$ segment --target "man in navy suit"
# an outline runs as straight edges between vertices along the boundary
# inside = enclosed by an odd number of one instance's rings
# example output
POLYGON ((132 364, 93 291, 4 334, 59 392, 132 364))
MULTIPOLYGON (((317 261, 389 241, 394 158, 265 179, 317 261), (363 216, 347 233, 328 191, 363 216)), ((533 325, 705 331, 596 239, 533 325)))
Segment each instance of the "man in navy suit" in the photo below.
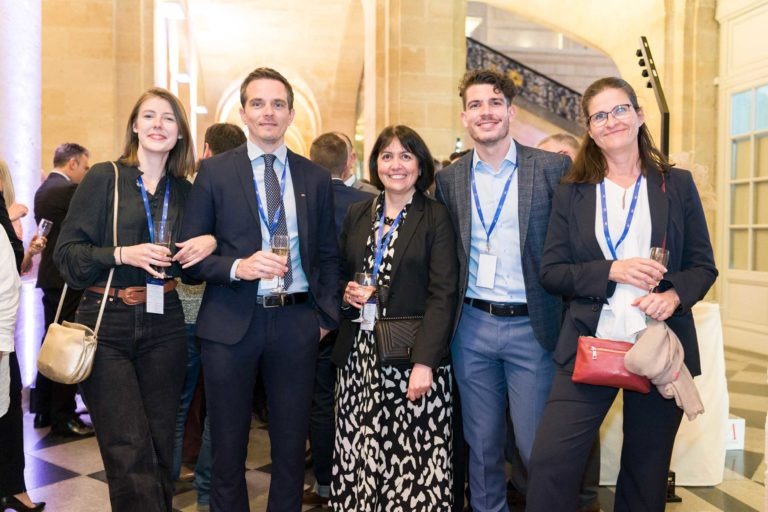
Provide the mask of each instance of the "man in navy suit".
MULTIPOLYGON (((41 255, 36 287, 42 289, 42 301, 44 312, 45 332, 54 319, 65 283, 54 263, 52 257, 60 229, 68 211, 70 202, 77 187, 89 168, 89 151, 81 145, 74 143, 64 143, 56 148, 53 160, 54 168, 35 194, 34 203, 35 220, 38 224, 43 218, 52 221, 51 231, 47 236, 47 243, 41 255)), ((34 421, 35 428, 42 428, 50 425, 53 433, 61 435, 76 436, 85 436, 93 434, 93 430, 81 421, 75 410, 75 396, 78 386, 56 383, 38 373, 32 401, 32 407, 36 413, 34 421)), ((73 322, 82 291, 68 289, 61 312, 59 320, 73 322)))
MULTIPOLYGON (((337 331, 333 331, 323 339, 320 345, 316 368, 315 384, 310 423, 310 442, 312 453, 313 470, 316 481, 315 489, 304 492, 303 503, 307 505, 326 505, 330 496, 330 490, 334 434, 334 393, 336 369, 331 360, 331 355, 337 331)), ((310 148, 310 160, 327 170, 331 174, 334 197, 336 231, 340 234, 344 218, 350 205, 370 198, 371 194, 346 185, 343 179, 349 160, 348 146, 345 140, 335 132, 329 132, 321 135, 314 140, 310 148)))
POLYGON ((181 238, 207 233, 214 235, 219 245, 213 254, 189 270, 192 277, 208 281, 198 318, 196 335, 201 339, 213 452, 211 511, 244 512, 249 510, 245 471, 253 391, 257 372, 263 376, 268 399, 272 465, 268 507, 270 511, 300 511, 303 490, 304 456, 319 341, 338 325, 339 267, 331 179, 326 171, 286 148, 283 137, 294 117, 293 92, 290 83, 276 70, 261 67, 248 74, 241 86, 241 118, 249 130, 247 144, 203 161, 187 203, 181 238), (284 232, 289 236, 289 257, 271 253, 271 237, 284 232), (276 276, 283 278, 287 294, 275 295, 276 276))

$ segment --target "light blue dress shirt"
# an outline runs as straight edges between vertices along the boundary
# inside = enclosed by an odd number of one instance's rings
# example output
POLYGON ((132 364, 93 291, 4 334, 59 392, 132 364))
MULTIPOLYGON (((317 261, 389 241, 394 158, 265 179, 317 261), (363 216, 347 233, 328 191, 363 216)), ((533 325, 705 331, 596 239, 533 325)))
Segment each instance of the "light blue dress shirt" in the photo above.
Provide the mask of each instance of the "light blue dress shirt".
POLYGON ((497 257, 494 285, 493 289, 476 286, 480 253, 487 252, 486 231, 479 218, 474 197, 471 192, 471 233, 469 263, 469 281, 466 296, 493 302, 513 303, 527 303, 522 267, 518 209, 518 177, 516 148, 514 141, 510 138, 510 146, 498 172, 480 158, 474 150, 472 164, 478 196, 486 226, 490 228, 508 177, 513 173, 509 189, 497 223, 490 237, 490 253, 497 257))
MULTIPOLYGON (((285 186, 283 198, 284 212, 289 239, 289 245, 293 280, 287 291, 291 293, 307 292, 309 288, 308 281, 301 264, 297 213, 294 190, 289 166, 285 174, 285 186)), ((267 215, 266 195, 264 179, 265 163, 263 156, 266 153, 248 138, 247 143, 248 156, 251 161, 254 177, 265 215, 267 215)), ((282 177, 283 170, 287 164, 287 147, 283 144, 273 153, 276 157, 273 166, 279 181, 282 177)), ((270 237, 268 227, 262 220, 260 224, 262 240, 262 251, 271 252, 270 237)), ((263 290, 260 282, 258 295, 268 294, 270 290, 263 290)), ((234 277, 236 267, 240 260, 237 260, 233 266, 231 277, 234 277)))

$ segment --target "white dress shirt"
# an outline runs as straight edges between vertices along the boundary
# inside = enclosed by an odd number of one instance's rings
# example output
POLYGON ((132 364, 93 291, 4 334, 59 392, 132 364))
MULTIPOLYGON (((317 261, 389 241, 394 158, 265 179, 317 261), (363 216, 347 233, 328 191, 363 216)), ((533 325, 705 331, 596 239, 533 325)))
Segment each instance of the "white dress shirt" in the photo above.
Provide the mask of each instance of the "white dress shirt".
MULTIPOLYGON (((644 313, 631 303, 637 298, 646 295, 649 291, 627 284, 617 283, 614 293, 603 307, 596 331, 595 337, 634 343, 638 332, 646 328, 646 318, 644 313)), ((617 259, 626 259, 634 257, 646 258, 650 255, 651 220, 647 189, 647 181, 644 177, 640 187, 636 208, 627 236, 616 250, 617 259)), ((626 189, 605 178, 605 189, 609 230, 613 246, 617 243, 624 229, 634 189, 634 184, 626 189)), ((595 235, 605 258, 609 260, 613 259, 605 238, 603 224, 600 185, 596 184, 596 204, 595 235)))

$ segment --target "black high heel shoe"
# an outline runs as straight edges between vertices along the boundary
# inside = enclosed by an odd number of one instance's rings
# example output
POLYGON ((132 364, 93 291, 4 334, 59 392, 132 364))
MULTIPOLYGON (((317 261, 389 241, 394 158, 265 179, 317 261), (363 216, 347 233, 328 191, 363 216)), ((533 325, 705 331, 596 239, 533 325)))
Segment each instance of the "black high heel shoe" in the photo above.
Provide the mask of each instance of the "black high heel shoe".
POLYGON ((44 510, 46 503, 44 502, 35 503, 33 507, 28 507, 14 496, 12 495, 0 498, 0 510, 4 511, 10 509, 19 512, 38 512, 44 510))

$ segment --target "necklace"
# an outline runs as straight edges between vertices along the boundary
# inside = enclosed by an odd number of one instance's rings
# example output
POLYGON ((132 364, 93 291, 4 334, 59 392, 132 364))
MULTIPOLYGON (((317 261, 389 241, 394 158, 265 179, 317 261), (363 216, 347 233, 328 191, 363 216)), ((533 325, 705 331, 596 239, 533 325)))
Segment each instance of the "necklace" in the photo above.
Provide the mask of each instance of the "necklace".
POLYGON ((395 219, 385 216, 384 219, 384 224, 390 226, 394 225, 393 224, 395 219))

